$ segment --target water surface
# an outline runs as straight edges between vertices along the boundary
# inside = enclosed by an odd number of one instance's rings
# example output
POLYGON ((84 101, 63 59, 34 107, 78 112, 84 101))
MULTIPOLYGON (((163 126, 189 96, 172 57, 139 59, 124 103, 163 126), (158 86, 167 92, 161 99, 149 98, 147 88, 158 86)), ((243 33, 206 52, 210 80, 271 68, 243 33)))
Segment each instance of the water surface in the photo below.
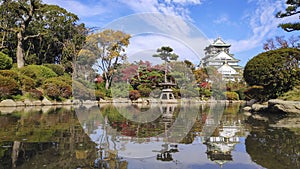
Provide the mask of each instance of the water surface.
POLYGON ((5 169, 16 168, 32 169, 37 168, 68 168, 72 169, 81 168, 128 169, 145 169, 168 168, 172 169, 221 168, 236 169, 279 168, 300 168, 300 140, 299 129, 289 130, 291 129, 270 127, 271 122, 253 119, 244 115, 241 104, 219 104, 192 104, 186 105, 168 104, 146 105, 116 104, 110 104, 91 107, 61 108, 49 108, 45 110, 20 110, 7 114, 1 113, 0 118, 0 167, 5 169))

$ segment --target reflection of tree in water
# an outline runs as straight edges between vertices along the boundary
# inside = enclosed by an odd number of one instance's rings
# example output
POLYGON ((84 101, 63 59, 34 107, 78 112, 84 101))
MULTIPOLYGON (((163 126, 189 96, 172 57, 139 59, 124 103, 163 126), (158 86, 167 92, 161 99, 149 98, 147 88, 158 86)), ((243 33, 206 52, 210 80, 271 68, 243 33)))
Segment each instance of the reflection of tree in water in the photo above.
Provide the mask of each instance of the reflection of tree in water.
POLYGON ((96 152, 94 149, 95 145, 85 133, 82 128, 74 112, 66 109, 55 109, 44 113, 38 112, 21 112, 21 114, 17 116, 14 115, 6 117, 8 123, 1 123, 0 136, 0 168, 13 168, 13 167, 25 169, 40 168, 67 168, 90 167, 90 159, 96 159, 96 152))
POLYGON ((93 168, 106 169, 127 169, 128 163, 128 162, 119 157, 118 156, 115 152, 111 152, 99 151, 100 153, 98 155, 99 157, 95 160, 93 164, 93 168), (104 155, 105 154, 107 155, 104 155))
POLYGON ((246 147, 246 151, 251 157, 253 161, 266 168, 287 169, 285 168, 292 169, 300 169, 300 136, 296 134, 288 129, 282 128, 273 128, 266 126, 260 126, 262 125, 254 127, 245 141, 246 147))
POLYGON ((159 106, 152 108, 152 110, 144 108, 140 108, 134 104, 133 110, 125 106, 117 109, 113 106, 108 106, 101 108, 102 115, 107 117, 109 125, 123 136, 136 137, 141 138, 145 138, 159 135, 164 133, 172 124, 178 113, 179 109, 177 105, 169 106, 163 106, 159 107, 159 106), (151 114, 155 114, 151 111, 158 111, 159 116, 152 121, 142 123, 126 119, 126 116, 130 116, 130 119, 145 118, 152 119, 151 114), (149 111, 145 115, 141 115, 145 109, 149 111), (121 113, 118 111, 122 111, 121 113))

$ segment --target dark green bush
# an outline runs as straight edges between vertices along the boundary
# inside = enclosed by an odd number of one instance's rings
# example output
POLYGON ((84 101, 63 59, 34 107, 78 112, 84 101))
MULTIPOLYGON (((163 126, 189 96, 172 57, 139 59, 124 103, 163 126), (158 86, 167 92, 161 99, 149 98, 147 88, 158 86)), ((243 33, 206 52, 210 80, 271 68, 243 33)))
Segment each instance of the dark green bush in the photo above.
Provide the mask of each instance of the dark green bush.
POLYGON ((43 65, 49 68, 55 72, 58 76, 60 76, 64 75, 64 71, 65 71, 63 66, 56 64, 45 64, 43 65))
POLYGON ((249 61, 246 65, 244 71, 244 78, 247 83, 251 86, 262 86, 264 90, 257 90, 257 92, 261 92, 263 93, 252 94, 250 95, 254 96, 259 96, 259 98, 254 98, 261 101, 265 101, 267 100, 276 98, 282 94, 292 89, 296 85, 300 75, 297 75, 297 71, 299 71, 300 53, 300 49, 290 48, 280 48, 282 49, 273 50, 262 53, 256 56, 249 61))
POLYGON ((250 87, 244 91, 245 97, 246 100, 257 99, 259 101, 265 101, 265 98, 268 96, 265 96, 264 87, 262 86, 252 86, 250 87))
POLYGON ((5 54, 1 52, 0 53, 0 70, 8 69, 12 68, 12 64, 13 64, 12 58, 5 54))
POLYGON ((50 78, 44 82, 43 88, 46 95, 52 99, 57 100, 62 100, 62 98, 70 98, 72 95, 72 87, 68 84, 62 81, 60 81, 55 78, 50 78))
POLYGON ((10 77, 5 77, 0 75, 0 98, 3 99, 9 98, 13 95, 19 94, 20 93, 19 88, 17 81, 10 77))

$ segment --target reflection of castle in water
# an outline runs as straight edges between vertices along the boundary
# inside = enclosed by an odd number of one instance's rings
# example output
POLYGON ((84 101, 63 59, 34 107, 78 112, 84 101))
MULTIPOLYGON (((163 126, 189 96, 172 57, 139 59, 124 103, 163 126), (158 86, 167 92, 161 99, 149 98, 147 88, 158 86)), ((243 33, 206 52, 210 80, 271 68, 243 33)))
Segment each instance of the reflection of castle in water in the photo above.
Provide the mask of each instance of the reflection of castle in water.
MULTIPOLYGON (((207 147, 207 158, 215 162, 221 166, 221 168, 224 163, 231 161, 233 161, 231 152, 235 149, 235 145, 240 143, 240 141, 239 136, 243 136, 247 135, 246 132, 244 125, 241 120, 236 120, 238 121, 227 119, 225 114, 225 118, 221 119, 214 133, 209 137, 205 137, 203 138, 203 142, 207 147)), ((211 118, 206 120, 211 121, 211 118)))

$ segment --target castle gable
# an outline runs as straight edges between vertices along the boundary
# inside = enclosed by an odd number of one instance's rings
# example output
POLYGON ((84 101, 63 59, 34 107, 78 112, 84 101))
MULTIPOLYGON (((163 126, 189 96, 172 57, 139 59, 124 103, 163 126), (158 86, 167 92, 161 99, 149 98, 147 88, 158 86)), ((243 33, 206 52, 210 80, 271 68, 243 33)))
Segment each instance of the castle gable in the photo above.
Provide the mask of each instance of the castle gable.
POLYGON ((228 60, 226 61, 230 60, 231 61, 236 60, 234 58, 223 51, 221 52, 211 59, 216 60, 228 60))

